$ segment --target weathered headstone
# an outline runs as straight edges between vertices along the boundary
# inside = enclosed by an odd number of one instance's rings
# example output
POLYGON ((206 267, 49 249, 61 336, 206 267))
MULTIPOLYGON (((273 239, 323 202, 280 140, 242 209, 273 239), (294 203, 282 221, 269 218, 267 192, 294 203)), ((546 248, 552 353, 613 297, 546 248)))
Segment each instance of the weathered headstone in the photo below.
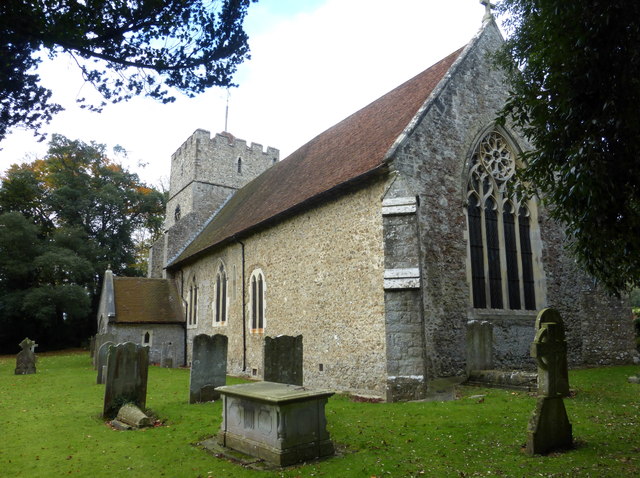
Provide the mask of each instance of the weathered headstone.
POLYGON ((97 352, 97 377, 96 384, 105 384, 106 378, 107 358, 110 345, 116 345, 112 342, 109 341, 102 344, 97 352))
POLYGON ((92 357, 93 358, 96 352, 95 346, 96 344, 95 340, 95 336, 91 336, 89 340, 89 345, 90 357, 92 357))
POLYGON ((110 346, 107 358, 106 385, 104 398, 103 417, 110 419, 114 418, 121 406, 127 403, 132 403, 144 411, 146 404, 147 383, 149 356, 149 348, 130 342, 110 346))
POLYGON ((543 310, 538 314, 535 325, 536 333, 531 349, 531 356, 536 359, 538 367, 538 398, 535 410, 529 422, 526 452, 530 455, 547 453, 554 450, 571 447, 572 443, 572 427, 569 421, 564 405, 563 398, 569 395, 569 389, 567 359, 567 347, 562 319, 556 310, 547 308, 543 310))
POLYGON ((290 336, 266 337, 264 345, 264 381, 296 385, 303 385, 303 335, 294 337, 290 336))
POLYGON ((97 352, 100 348, 102 344, 109 341, 116 342, 116 338, 114 334, 108 333, 103 334, 96 334, 95 339, 94 349, 94 353, 92 357, 92 363, 95 369, 97 367, 97 352))
POLYGON ((175 363, 175 345, 171 342, 163 342, 161 349, 161 358, 160 363, 161 367, 169 368, 173 368, 175 363))
POLYGON ((467 323, 467 340, 466 344, 467 348, 467 372, 493 369, 493 327, 491 323, 487 321, 472 320, 467 323))
POLYGON ((228 337, 223 335, 217 334, 212 337, 204 334, 196 336, 193 341, 193 347, 191 371, 190 376, 190 392, 189 403, 198 403, 216 400, 220 397, 220 393, 215 388, 226 384, 227 361, 228 337))
POLYGON ((34 352, 35 348, 37 345, 34 341, 28 338, 26 338, 19 344, 22 350, 17 355, 15 373, 17 375, 32 374, 36 374, 36 356, 34 352))

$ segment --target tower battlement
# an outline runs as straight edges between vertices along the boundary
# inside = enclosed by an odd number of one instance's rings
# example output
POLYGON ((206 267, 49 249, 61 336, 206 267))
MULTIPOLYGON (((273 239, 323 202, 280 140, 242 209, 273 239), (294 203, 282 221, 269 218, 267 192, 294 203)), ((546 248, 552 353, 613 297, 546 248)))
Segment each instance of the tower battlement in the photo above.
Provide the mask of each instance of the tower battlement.
POLYGON ((198 129, 171 155, 172 163, 172 169, 174 163, 191 159, 201 159, 203 154, 211 152, 220 152, 222 156, 226 156, 230 154, 245 158, 262 159, 273 162, 274 158, 278 159, 279 155, 279 150, 270 146, 264 149, 262 144, 252 142, 248 145, 246 140, 237 138, 229 132, 216 133, 212 139, 210 131, 202 129, 198 129))
POLYGON ((246 140, 239 139, 227 132, 217 133, 212 138, 210 132, 199 128, 180 146, 172 156, 170 183, 170 198, 172 198, 192 182, 200 182, 238 189, 261 173, 277 161, 279 157, 279 150, 272 147, 263 148, 262 144, 254 143, 248 144, 246 140))
POLYGON ((166 211, 165 224, 166 230, 172 227, 185 215, 195 214, 199 217, 198 221, 204 220, 228 198, 236 190, 243 186, 277 162, 279 158, 279 150, 272 147, 263 148, 262 144, 252 143, 237 138, 228 132, 218 133, 211 137, 209 130, 197 129, 172 155, 169 198, 166 211))

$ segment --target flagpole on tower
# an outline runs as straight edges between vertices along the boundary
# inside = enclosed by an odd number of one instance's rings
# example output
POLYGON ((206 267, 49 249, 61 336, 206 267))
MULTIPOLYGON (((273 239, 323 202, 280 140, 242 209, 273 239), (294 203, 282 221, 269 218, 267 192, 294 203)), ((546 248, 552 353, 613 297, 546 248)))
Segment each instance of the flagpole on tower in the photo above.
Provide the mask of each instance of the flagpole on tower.
POLYGON ((226 109, 225 110, 225 124, 224 131, 227 132, 228 132, 228 119, 229 105, 230 91, 227 87, 226 109))

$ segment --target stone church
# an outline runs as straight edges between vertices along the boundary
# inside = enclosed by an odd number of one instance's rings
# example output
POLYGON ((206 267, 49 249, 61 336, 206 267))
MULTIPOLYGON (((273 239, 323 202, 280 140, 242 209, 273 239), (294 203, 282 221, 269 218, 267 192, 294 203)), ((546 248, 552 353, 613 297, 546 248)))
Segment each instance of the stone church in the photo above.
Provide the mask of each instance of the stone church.
POLYGON ((530 147, 518 131, 495 124, 496 114, 507 98, 504 74, 493 65, 491 55, 504 41, 493 19, 487 17, 479 33, 465 46, 321 134, 281 161, 277 150, 247 143, 227 133, 213 135, 198 129, 172 156, 170 188, 164 235, 153 247, 150 259, 150 277, 161 277, 174 284, 183 304, 187 364, 194 335, 221 334, 228 336, 228 373, 262 379, 264 337, 303 335, 303 384, 392 400, 423 399, 436 379, 465 375, 476 369, 517 370, 535 369, 529 351, 536 312, 547 305, 557 308, 565 319, 571 366, 629 363, 635 355, 628 304, 605 295, 593 280, 580 272, 564 249, 562 228, 548 217, 539 200, 518 198, 508 187, 519 164, 519 153, 530 147))

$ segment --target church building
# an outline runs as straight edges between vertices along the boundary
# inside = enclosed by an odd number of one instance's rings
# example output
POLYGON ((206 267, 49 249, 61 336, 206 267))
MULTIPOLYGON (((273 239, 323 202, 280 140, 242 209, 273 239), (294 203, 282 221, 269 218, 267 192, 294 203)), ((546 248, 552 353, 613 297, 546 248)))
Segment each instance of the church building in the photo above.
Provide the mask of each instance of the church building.
POLYGON ((423 399, 435 379, 464 376, 474 369, 535 370, 529 354, 537 311, 547 306, 557 307, 565 321, 571 366, 629 363, 636 354, 627 302, 608 297, 591 278, 580 272, 564 248, 563 228, 551 220, 537 198, 520 198, 511 192, 521 152, 531 147, 517 129, 496 124, 496 116, 508 97, 505 76, 492 62, 492 55, 504 41, 493 19, 487 17, 478 35, 460 49, 321 134, 281 161, 277 150, 239 140, 227 132, 213 135, 198 129, 172 156, 170 188, 164 235, 153 247, 150 260, 151 276, 173 283, 183 304, 187 365, 191 356, 191 343, 196 334, 222 334, 228 336, 228 374, 262 379, 264 337, 303 335, 303 385, 393 400, 423 399))

